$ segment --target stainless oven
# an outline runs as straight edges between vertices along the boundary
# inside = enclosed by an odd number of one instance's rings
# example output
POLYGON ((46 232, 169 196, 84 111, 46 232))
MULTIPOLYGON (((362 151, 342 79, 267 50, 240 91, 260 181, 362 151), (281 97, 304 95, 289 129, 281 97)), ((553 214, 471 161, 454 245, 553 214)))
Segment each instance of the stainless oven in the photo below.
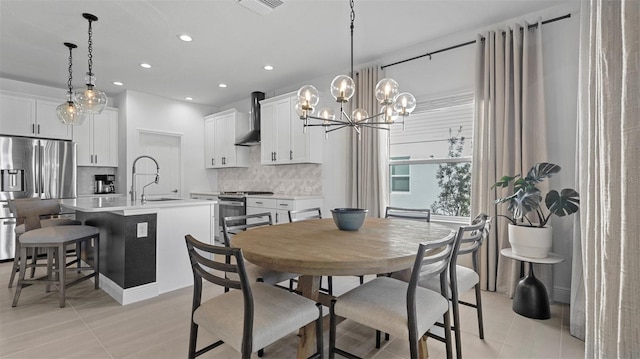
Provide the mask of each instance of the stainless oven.
MULTIPOLYGON (((246 215, 246 197, 243 195, 226 195, 222 194, 218 196, 219 212, 218 222, 221 232, 221 241, 224 241, 223 234, 223 226, 222 224, 225 217, 240 216, 246 215)), ((246 220, 237 220, 227 223, 231 226, 241 225, 246 224, 246 220)))

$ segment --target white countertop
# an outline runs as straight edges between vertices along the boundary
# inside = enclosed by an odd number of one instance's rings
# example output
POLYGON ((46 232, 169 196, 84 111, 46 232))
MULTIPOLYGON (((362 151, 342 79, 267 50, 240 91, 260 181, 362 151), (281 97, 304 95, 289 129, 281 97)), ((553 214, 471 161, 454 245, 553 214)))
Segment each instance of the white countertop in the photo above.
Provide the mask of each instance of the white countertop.
POLYGON ((151 199, 144 203, 139 201, 132 202, 128 196, 100 197, 80 197, 76 199, 63 199, 59 201, 63 208, 84 212, 117 212, 124 215, 132 214, 155 213, 158 209, 174 207, 194 206, 201 205, 211 205, 216 203, 216 201, 192 199, 176 199, 160 201, 151 199))
MULTIPOLYGON (((306 195, 284 194, 275 194, 271 195, 247 195, 246 198, 264 198, 279 199, 292 200, 313 199, 321 199, 324 197, 320 195, 306 195)), ((221 192, 207 191, 193 191, 189 193, 192 195, 202 195, 219 196, 221 192)))

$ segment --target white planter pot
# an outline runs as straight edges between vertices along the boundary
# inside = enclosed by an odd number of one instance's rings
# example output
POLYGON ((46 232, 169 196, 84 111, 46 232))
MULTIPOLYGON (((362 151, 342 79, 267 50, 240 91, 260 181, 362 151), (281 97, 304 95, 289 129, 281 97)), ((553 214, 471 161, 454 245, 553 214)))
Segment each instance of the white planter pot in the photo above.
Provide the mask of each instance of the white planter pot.
POLYGON ((552 246, 552 226, 547 226, 542 228, 536 227, 530 227, 508 224, 508 230, 509 240, 514 254, 521 256, 533 258, 546 258, 551 250, 552 246))

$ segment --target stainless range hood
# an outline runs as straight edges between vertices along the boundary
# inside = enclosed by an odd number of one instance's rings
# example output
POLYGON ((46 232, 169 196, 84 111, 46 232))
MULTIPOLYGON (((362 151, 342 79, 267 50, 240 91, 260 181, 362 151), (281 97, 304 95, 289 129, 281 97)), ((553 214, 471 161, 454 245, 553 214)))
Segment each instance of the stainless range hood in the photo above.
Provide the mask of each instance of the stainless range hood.
POLYGON ((251 95, 250 127, 250 131, 246 134, 239 138, 235 144, 237 146, 254 146, 260 144, 260 106, 259 101, 265 99, 265 94, 262 92, 252 92, 251 95))

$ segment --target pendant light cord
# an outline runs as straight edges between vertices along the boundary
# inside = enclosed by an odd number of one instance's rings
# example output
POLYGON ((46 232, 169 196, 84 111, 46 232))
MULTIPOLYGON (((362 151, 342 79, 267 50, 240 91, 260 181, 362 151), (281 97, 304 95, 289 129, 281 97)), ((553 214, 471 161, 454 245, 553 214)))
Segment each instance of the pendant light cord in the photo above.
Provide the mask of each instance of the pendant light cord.
POLYGON ((355 17, 354 4, 354 0, 350 0, 350 6, 351 10, 350 17, 350 24, 351 44, 351 64, 350 76, 352 79, 354 75, 353 66, 354 68, 353 61, 353 56, 354 48, 353 44, 354 32, 354 23, 355 17))

